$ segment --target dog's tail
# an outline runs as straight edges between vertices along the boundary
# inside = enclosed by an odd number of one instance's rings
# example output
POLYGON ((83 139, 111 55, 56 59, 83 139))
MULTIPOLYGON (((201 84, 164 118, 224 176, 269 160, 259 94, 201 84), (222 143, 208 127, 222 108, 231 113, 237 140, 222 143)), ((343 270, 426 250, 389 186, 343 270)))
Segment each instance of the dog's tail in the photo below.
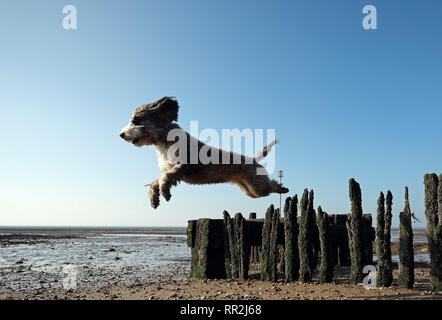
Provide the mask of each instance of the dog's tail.
POLYGON ((262 160, 262 159, 266 157, 273 147, 273 146, 279 142, 279 141, 280 140, 276 139, 269 144, 256 154, 252 157, 258 162, 262 160))

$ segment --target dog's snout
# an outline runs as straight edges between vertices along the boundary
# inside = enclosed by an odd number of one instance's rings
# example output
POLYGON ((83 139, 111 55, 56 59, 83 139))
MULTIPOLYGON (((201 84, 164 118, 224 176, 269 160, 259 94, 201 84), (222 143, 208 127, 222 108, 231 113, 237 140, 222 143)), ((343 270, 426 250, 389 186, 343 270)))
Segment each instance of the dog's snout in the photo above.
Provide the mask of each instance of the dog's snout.
POLYGON ((123 139, 125 139, 125 134, 123 131, 121 134, 120 132, 120 137, 123 139))

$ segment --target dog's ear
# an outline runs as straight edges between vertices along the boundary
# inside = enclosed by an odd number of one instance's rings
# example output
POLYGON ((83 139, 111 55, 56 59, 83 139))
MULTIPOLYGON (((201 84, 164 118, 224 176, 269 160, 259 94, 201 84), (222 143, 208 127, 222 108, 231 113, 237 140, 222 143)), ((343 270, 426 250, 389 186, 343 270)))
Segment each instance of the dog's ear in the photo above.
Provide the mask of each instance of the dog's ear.
POLYGON ((149 106, 148 111, 151 116, 161 120, 166 120, 170 122, 178 120, 178 111, 179 107, 178 103, 174 97, 163 97, 149 106))

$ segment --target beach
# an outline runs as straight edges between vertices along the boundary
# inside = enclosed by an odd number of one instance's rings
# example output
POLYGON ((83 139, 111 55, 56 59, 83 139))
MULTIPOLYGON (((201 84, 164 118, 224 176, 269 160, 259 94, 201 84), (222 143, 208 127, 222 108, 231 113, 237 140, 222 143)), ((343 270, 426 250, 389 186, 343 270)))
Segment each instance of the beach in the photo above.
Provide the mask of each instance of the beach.
MULTIPOLYGON (((349 285, 349 267, 335 268, 334 284, 318 284, 318 273, 314 272, 313 283, 309 284, 296 283, 285 283, 281 278, 277 283, 259 281, 258 266, 251 264, 249 280, 204 279, 189 279, 190 267, 190 249, 186 245, 185 228, 167 229, 130 229, 124 228, 90 229, 43 229, 0 229, 0 299, 32 300, 75 299, 112 300, 116 299, 155 300, 161 299, 220 300, 308 300, 312 299, 327 300, 377 299, 442 299, 438 293, 430 293, 428 253, 424 237, 417 232, 414 246, 416 265, 415 274, 416 278, 414 290, 398 289, 396 284, 398 265, 394 262, 394 274, 395 280, 390 288, 367 289, 360 285, 349 285), (70 275, 68 270, 75 270, 75 280, 68 285, 66 281, 70 275)), ((397 240, 393 231, 392 240, 393 262, 397 260, 397 240)))

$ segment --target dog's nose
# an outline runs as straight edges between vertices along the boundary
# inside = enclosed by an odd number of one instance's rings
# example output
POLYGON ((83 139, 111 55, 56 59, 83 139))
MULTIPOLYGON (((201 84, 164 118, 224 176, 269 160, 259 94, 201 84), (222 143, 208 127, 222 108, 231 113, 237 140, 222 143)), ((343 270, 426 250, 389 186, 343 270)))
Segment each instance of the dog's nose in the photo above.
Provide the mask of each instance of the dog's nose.
POLYGON ((121 134, 120 132, 120 137, 123 139, 125 139, 125 134, 123 131, 121 134))

